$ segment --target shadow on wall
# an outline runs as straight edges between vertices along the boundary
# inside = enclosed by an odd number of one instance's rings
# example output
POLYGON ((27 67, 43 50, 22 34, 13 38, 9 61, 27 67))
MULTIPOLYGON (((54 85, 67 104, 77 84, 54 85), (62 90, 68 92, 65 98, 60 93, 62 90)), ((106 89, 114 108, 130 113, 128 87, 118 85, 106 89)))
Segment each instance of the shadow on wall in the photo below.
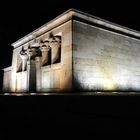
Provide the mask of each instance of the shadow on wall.
POLYGON ((73 76, 73 91, 82 91, 83 87, 82 86, 79 82, 75 76, 73 76))

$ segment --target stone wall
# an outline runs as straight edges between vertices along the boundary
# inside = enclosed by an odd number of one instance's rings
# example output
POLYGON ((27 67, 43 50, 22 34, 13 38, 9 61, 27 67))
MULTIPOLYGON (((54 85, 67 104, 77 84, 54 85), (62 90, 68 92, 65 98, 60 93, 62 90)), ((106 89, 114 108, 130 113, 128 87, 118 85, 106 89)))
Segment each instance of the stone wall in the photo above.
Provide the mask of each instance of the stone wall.
POLYGON ((8 92, 11 91, 11 83, 12 85, 11 80, 11 67, 6 68, 4 69, 3 80, 3 90, 4 92, 8 92))
MULTIPOLYGON (((60 63, 53 64, 45 66, 41 68, 41 90, 39 91, 44 92, 61 92, 70 91, 72 87, 72 21, 70 21, 53 30, 51 31, 55 34, 53 35, 61 33, 61 56, 60 63)), ((47 34, 43 36, 41 37, 43 38, 47 38, 49 34, 47 36, 47 34)))
MULTIPOLYGON (((55 36, 61 36, 61 54, 59 62, 55 63, 53 62, 48 64, 42 65, 41 66, 40 61, 46 62, 41 57, 43 56, 37 56, 34 61, 36 62, 34 62, 36 69, 36 75, 31 69, 30 73, 26 68, 22 73, 21 62, 20 55, 19 55, 22 49, 27 51, 30 43, 30 45, 34 44, 34 40, 32 40, 20 46, 15 48, 13 51, 12 63, 11 80, 12 86, 10 90, 12 92, 24 92, 28 91, 30 87, 27 87, 33 83, 33 86, 31 86, 36 88, 36 91, 34 88, 33 91, 42 92, 66 91, 70 91, 72 86, 72 21, 69 21, 55 28, 50 31, 46 31, 45 33, 35 38, 37 41, 49 39, 51 33, 55 36), (32 78, 27 77, 29 74, 32 78), (36 85, 34 85, 34 80, 36 83, 36 85), (29 79, 31 80, 29 82, 28 78, 29 79)), ((52 56, 57 52, 51 50, 51 56, 52 56)))
POLYGON ((73 21, 73 84, 75 89, 78 89, 90 91, 95 90, 140 90, 140 40, 136 39, 120 34, 116 33, 103 29, 83 23, 82 23, 78 21, 73 21))
POLYGON ((18 72, 16 75, 16 80, 17 78, 16 83, 16 92, 27 92, 27 71, 23 71, 25 72, 18 72))

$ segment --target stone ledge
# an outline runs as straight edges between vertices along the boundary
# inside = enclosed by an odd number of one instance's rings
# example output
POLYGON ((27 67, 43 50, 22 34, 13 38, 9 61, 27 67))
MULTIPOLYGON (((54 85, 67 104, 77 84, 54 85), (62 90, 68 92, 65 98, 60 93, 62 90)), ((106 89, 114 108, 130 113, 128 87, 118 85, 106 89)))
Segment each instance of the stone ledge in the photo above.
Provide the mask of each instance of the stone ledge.
POLYGON ((65 23, 70 20, 76 20, 80 21, 84 23, 91 24, 93 24, 100 27, 108 30, 117 32, 121 34, 123 33, 125 35, 130 35, 132 37, 137 37, 135 38, 140 39, 140 32, 137 31, 114 23, 108 21, 83 12, 74 9, 70 9, 68 10, 62 14, 58 16, 49 22, 45 24, 39 28, 32 32, 22 38, 11 44, 14 48, 18 48, 17 47, 30 41, 37 37, 38 37, 47 31, 51 30, 52 29, 65 23))
POLYGON ((6 72, 7 71, 11 71, 12 70, 12 66, 10 66, 2 69, 6 72))

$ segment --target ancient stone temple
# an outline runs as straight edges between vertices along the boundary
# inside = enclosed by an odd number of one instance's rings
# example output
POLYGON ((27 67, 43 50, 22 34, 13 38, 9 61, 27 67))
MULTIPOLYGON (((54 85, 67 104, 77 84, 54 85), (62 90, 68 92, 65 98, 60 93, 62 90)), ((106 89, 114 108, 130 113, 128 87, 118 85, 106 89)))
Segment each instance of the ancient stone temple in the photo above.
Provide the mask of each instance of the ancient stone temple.
POLYGON ((3 92, 58 92, 81 91, 128 91, 140 91, 140 32, 121 26, 99 18, 73 9, 71 9, 34 31, 12 44, 14 51, 13 49, 12 65, 4 69, 3 92))

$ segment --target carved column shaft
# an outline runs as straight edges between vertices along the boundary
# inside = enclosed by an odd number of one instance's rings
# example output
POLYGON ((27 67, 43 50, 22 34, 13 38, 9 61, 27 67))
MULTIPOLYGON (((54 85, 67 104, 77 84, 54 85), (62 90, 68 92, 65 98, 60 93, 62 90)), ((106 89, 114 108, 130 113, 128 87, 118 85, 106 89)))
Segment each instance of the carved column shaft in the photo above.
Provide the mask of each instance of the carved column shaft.
POLYGON ((32 47, 29 46, 27 52, 27 54, 29 58, 27 62, 27 77, 28 81, 27 79, 28 88, 28 92, 36 92, 36 59, 35 61, 36 55, 36 49, 38 48, 32 47))
POLYGON ((36 90, 36 65, 34 60, 28 60, 27 63, 27 80, 28 92, 35 92, 36 90))
POLYGON ((36 65, 36 86, 37 92, 40 92, 41 90, 41 78, 42 80, 41 75, 41 57, 36 57, 36 63, 35 61, 36 65))
POLYGON ((28 56, 26 52, 22 46, 22 50, 20 52, 20 57, 22 60, 22 71, 25 71, 26 66, 28 58, 28 56))
POLYGON ((22 60, 22 71, 25 71, 26 66, 28 58, 28 56, 21 56, 22 60))
POLYGON ((54 37, 51 39, 50 40, 51 54, 51 63, 53 64, 59 62, 60 62, 60 56, 61 58, 60 53, 61 42, 60 37, 54 37))

